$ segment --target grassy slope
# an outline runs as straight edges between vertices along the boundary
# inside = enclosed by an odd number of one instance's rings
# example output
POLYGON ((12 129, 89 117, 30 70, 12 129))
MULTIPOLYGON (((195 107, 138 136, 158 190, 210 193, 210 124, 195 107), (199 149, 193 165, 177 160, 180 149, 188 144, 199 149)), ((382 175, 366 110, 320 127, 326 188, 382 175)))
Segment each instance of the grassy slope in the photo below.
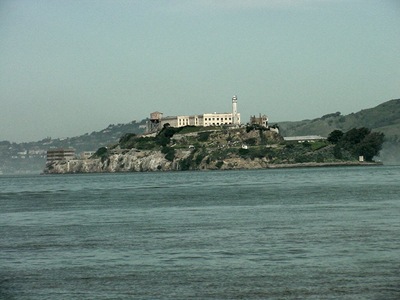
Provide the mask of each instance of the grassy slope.
POLYGON ((338 129, 345 132, 353 128, 367 127, 375 131, 384 132, 386 141, 382 152, 383 155, 382 160, 388 159, 388 163, 400 163, 400 99, 396 99, 388 101, 373 108, 366 109, 344 116, 337 114, 330 114, 317 119, 294 122, 283 122, 279 123, 280 131, 283 136, 314 135, 328 136, 333 130, 338 129))

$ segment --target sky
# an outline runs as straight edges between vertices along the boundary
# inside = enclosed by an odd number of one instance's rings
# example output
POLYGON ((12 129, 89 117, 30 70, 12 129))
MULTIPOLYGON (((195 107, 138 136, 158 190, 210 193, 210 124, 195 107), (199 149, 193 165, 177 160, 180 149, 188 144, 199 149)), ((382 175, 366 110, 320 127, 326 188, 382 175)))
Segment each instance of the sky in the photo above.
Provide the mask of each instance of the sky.
POLYGON ((266 114, 271 122, 290 121, 318 118, 325 114, 340 111, 343 115, 376 106, 388 100, 400 98, 400 0, 133 0, 0 0, 0 139, 15 142, 37 141, 47 137, 56 138, 70 137, 101 130, 112 124, 126 123, 147 118, 153 110, 163 112, 165 116, 176 115, 190 115, 214 112, 231 112, 232 95, 237 95, 242 122, 247 122, 251 115, 266 114))

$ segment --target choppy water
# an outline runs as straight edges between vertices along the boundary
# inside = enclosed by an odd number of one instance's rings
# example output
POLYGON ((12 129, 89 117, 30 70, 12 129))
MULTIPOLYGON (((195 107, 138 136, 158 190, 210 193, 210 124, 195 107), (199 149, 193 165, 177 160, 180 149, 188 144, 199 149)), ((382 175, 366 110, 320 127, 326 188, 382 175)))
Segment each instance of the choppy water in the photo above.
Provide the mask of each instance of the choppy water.
POLYGON ((400 299, 400 167, 376 167, 329 168, 245 171, 144 173, 46 176, 0 176, 0 299, 400 299))

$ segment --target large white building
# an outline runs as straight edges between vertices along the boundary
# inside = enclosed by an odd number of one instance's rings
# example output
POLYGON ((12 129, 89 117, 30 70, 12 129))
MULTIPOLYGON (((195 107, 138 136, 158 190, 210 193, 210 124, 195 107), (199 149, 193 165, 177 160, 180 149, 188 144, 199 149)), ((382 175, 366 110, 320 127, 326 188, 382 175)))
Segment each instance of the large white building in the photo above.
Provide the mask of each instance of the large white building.
POLYGON ((153 131, 155 129, 161 129, 166 123, 173 127, 194 126, 219 126, 223 125, 238 126, 241 124, 240 115, 237 111, 237 97, 233 95, 232 102, 232 112, 228 113, 205 113, 200 115, 182 116, 173 116, 163 117, 163 114, 159 112, 155 112, 151 114, 150 122, 149 131, 153 131), (154 126, 155 123, 158 126, 154 126))

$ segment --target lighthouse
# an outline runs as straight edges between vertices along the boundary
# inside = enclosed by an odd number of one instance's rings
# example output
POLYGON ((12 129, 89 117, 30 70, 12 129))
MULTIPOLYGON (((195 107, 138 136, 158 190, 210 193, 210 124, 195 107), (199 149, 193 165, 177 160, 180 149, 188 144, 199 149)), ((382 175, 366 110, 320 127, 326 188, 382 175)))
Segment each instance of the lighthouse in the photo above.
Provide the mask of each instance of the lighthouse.
POLYGON ((239 125, 239 120, 237 110, 237 97, 235 94, 232 98, 232 111, 233 125, 235 125, 235 126, 239 125))

